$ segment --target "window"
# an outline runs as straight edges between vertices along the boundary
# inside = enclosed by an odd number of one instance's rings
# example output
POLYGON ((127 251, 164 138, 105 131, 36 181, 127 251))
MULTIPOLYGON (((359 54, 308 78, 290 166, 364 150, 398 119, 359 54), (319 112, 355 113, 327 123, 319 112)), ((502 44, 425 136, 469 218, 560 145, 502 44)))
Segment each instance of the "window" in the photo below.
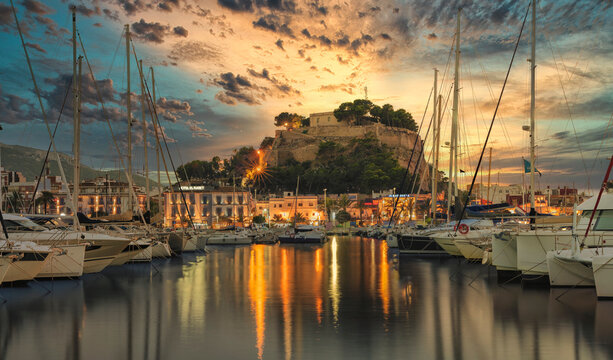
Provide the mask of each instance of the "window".
POLYGON ((216 214, 217 216, 221 216, 222 214, 222 208, 216 208, 216 214))
POLYGON ((222 197, 220 196, 216 196, 216 204, 221 204, 222 200, 222 197))
POLYGON ((240 207, 236 210, 238 210, 238 216, 240 217, 244 215, 244 211, 243 207, 240 207))
POLYGON ((232 196, 227 196, 227 204, 231 204, 232 202, 232 196))
POLYGON ((287 207, 290 207, 290 209, 292 205, 291 204, 291 203, 287 203, 287 207))
POLYGON ((238 197, 238 202, 239 204, 243 204, 243 197, 244 196, 240 195, 238 197))
POLYGON ((226 211, 226 216, 230 217, 231 215, 232 217, 232 208, 227 208, 226 211))
POLYGON ((201 196, 201 204, 208 204, 208 200, 207 195, 206 197, 203 193, 201 196))
POLYGON ((309 202, 309 207, 312 207, 313 205, 313 203, 311 202, 309 202))
POLYGON ((195 199, 195 195, 194 193, 190 193, 189 196, 189 200, 191 204, 194 204, 196 202, 195 199))
POLYGON ((598 218, 595 225, 594 226, 594 230, 600 231, 609 230, 613 230, 613 210, 602 210, 597 214, 598 218))

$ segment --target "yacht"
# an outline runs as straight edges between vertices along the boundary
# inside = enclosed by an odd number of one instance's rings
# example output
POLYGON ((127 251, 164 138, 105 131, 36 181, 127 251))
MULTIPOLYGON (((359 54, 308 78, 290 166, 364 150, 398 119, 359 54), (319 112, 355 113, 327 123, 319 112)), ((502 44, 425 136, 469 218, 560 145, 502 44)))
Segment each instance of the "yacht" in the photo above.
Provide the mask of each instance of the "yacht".
POLYGON ((475 253, 479 254, 479 258, 483 257, 483 247, 490 238, 492 234, 498 231, 491 219, 465 219, 460 222, 460 227, 456 230, 457 222, 453 221, 447 224, 440 230, 432 233, 430 237, 434 239, 438 245, 450 255, 455 256, 464 256, 463 252, 467 255, 473 257, 475 253))
POLYGON ((1 283, 9 283, 33 280, 42 270, 46 263, 50 261, 54 254, 54 250, 50 246, 40 245, 30 241, 14 241, 2 240, 0 243, 0 257, 8 256, 15 260, 10 262, 1 283))
POLYGON ((0 285, 2 284, 4 277, 6 274, 11 264, 14 260, 14 256, 6 255, 2 255, 4 256, 0 256, 0 285))
POLYGON ((613 239, 613 194, 602 194, 595 213, 593 214, 598 197, 593 197, 578 206, 577 210, 582 212, 575 230, 570 232, 570 247, 566 249, 556 249, 546 252, 546 262, 551 286, 594 286, 596 273, 601 281, 607 273, 608 264, 606 258, 613 256, 613 248, 610 244, 613 239), (593 257, 598 257, 596 270, 594 270, 593 257))
MULTIPOLYGON (((534 277, 550 275, 547 261, 547 253, 551 251, 559 251, 558 257, 568 255, 574 246, 572 223, 566 226, 542 229, 537 227, 536 229, 517 233, 517 268, 522 271, 523 276, 534 277)), ((589 233, 582 242, 584 243, 584 249, 594 248, 613 242, 613 226, 609 225, 613 223, 613 194, 606 193, 602 196, 589 233)), ((592 197, 578 206, 577 210, 581 213, 576 226, 577 234, 585 233, 596 202, 596 197, 592 197)), ((584 237, 579 235, 580 239, 584 237)))
POLYGON ((327 239, 326 234, 320 230, 316 227, 311 225, 302 225, 297 227, 294 229, 287 229, 284 233, 280 234, 278 238, 280 243, 324 243, 327 239))
POLYGON ((221 231, 219 231, 209 236, 206 241, 206 245, 247 245, 252 243, 252 239, 250 235, 247 231, 238 229, 234 227, 230 227, 221 231))
MULTIPOLYGON (((40 245, 49 245, 65 250, 65 254, 71 258, 62 262, 72 270, 61 276, 79 276, 83 274, 100 272, 112 262, 130 243, 130 239, 94 232, 54 229, 48 229, 37 224, 26 217, 7 213, 4 217, 5 226, 12 240, 18 241, 22 240, 32 241, 40 245), (82 253, 80 249, 84 245, 84 254, 81 261, 82 253), (82 270, 77 269, 82 263, 82 270)), ((55 275, 49 273, 49 277, 55 275)))

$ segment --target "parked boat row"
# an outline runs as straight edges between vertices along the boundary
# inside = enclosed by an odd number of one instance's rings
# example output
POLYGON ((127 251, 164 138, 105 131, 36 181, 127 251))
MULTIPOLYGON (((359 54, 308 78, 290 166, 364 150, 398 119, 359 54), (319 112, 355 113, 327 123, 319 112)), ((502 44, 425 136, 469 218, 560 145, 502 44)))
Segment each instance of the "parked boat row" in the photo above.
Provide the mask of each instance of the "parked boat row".
POLYGON ((494 221, 490 219, 463 219, 458 227, 456 221, 425 229, 399 230, 374 227, 357 231, 363 236, 385 239, 389 246, 391 237, 397 239, 400 254, 419 255, 441 255, 461 257, 469 261, 478 261, 496 268, 500 281, 512 279, 521 279, 524 284, 544 283, 551 286, 584 287, 589 286, 596 287, 598 297, 613 297, 613 193, 603 193, 600 198, 594 196, 575 208, 575 218, 563 217, 539 217, 531 223, 519 219, 494 221))

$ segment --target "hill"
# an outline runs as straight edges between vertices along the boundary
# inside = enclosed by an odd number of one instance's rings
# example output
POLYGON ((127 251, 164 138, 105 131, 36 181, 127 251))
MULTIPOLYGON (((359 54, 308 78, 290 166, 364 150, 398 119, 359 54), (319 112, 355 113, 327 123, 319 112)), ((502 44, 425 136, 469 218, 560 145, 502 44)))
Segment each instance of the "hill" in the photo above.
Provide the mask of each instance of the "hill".
MULTIPOLYGON (((18 145, 8 145, 0 143, 1 157, 1 165, 6 170, 21 172, 25 176, 28 181, 32 181, 39 176, 40 171, 47 151, 18 145)), ((88 166, 81 164, 80 180, 84 180, 107 176, 111 179, 128 182, 124 171, 116 170, 103 171, 94 169, 88 166)), ((60 153, 61 163, 69 182, 72 182, 73 176, 73 162, 72 157, 64 153, 60 153)), ((50 175, 60 176, 60 173, 54 153, 50 153, 49 159, 50 175)), ((134 174, 134 182, 139 186, 145 186, 145 177, 134 174)), ((158 184, 150 179, 150 187, 158 184)))

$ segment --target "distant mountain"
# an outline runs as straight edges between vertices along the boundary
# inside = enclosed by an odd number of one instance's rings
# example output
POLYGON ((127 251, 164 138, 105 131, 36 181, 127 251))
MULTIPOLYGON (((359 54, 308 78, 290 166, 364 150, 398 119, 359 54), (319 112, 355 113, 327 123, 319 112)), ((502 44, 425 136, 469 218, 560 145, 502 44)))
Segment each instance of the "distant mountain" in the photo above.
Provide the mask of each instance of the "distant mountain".
MULTIPOLYGON (((1 166, 6 170, 21 172, 25 176, 27 181, 33 181, 40 173, 46 153, 46 151, 38 149, 16 145, 8 145, 0 143, 1 155, 1 166)), ((103 171, 94 169, 88 166, 81 164, 80 180, 84 180, 107 176, 111 179, 127 182, 127 178, 124 171, 116 170, 103 171)), ((60 153, 61 164, 70 184, 73 178, 73 162, 72 157, 64 153, 60 153)), ((49 155, 50 174, 59 176, 60 173, 55 154, 52 151, 49 155)), ((134 182, 139 186, 145 186, 145 177, 140 175, 134 174, 134 182)), ((150 179, 150 186, 152 187, 158 184, 150 179)))

